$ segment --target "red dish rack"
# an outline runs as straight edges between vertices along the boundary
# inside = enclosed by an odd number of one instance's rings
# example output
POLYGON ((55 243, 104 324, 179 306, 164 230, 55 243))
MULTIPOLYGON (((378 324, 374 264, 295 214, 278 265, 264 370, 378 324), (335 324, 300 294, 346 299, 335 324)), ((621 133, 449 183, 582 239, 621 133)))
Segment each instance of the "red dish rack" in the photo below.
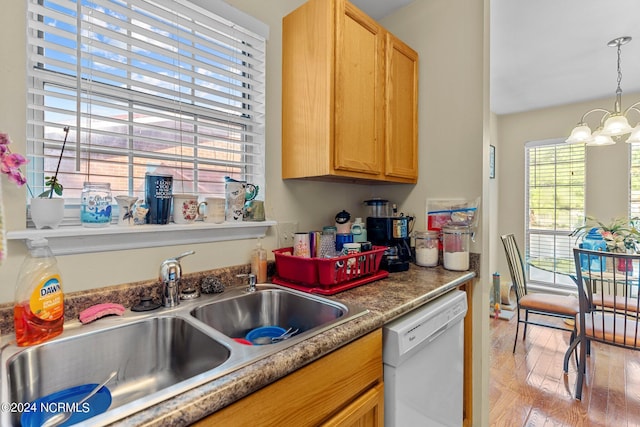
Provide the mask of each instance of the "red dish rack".
POLYGON ((306 258, 293 256, 293 247, 277 249, 273 251, 275 255, 276 273, 272 279, 272 283, 307 292, 325 295, 330 295, 387 277, 389 273, 379 269, 383 254, 388 248, 384 246, 374 246, 372 250, 364 252, 330 258, 306 258))

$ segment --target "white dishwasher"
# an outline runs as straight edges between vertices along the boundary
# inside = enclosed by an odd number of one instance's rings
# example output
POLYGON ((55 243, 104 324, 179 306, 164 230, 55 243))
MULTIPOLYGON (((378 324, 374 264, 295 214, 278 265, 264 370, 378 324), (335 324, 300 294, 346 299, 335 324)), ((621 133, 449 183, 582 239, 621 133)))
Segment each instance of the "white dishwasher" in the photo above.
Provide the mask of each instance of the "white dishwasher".
POLYGON ((383 330, 383 349, 385 396, 385 427, 438 427, 442 426, 461 427, 463 418, 463 372, 464 330, 463 319, 467 311, 466 294, 462 291, 454 290, 386 325, 383 330))

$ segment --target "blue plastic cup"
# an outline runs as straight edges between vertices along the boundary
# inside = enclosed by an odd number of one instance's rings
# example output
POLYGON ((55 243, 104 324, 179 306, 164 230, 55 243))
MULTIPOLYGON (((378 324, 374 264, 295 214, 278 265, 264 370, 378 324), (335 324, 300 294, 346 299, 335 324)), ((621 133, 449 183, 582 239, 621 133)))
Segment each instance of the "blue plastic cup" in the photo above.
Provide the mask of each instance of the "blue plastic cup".
POLYGON ((354 238, 352 233, 340 233, 336 234, 336 241, 335 248, 337 252, 341 252, 343 248, 344 243, 352 243, 354 242, 354 238))

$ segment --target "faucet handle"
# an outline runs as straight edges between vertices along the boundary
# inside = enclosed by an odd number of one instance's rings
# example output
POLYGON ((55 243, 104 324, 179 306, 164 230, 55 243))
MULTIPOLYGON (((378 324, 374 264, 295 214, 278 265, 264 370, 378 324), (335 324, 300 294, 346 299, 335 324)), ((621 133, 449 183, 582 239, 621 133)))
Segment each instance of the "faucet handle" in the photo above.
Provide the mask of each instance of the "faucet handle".
POLYGON ((244 273, 242 274, 237 274, 236 277, 248 277, 249 281, 249 285, 247 289, 246 288, 247 292, 254 292, 257 290, 256 287, 256 282, 257 282, 255 274, 248 273, 244 273))

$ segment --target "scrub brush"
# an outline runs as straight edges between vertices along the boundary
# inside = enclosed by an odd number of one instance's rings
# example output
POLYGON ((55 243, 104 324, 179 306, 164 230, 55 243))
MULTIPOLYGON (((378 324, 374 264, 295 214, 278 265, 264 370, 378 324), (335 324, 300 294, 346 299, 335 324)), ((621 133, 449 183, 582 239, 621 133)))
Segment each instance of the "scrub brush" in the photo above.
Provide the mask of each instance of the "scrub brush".
POLYGON ((225 288, 222 282, 217 278, 213 276, 207 276, 202 279, 201 284, 201 292, 207 294, 218 293, 222 293, 225 288))

